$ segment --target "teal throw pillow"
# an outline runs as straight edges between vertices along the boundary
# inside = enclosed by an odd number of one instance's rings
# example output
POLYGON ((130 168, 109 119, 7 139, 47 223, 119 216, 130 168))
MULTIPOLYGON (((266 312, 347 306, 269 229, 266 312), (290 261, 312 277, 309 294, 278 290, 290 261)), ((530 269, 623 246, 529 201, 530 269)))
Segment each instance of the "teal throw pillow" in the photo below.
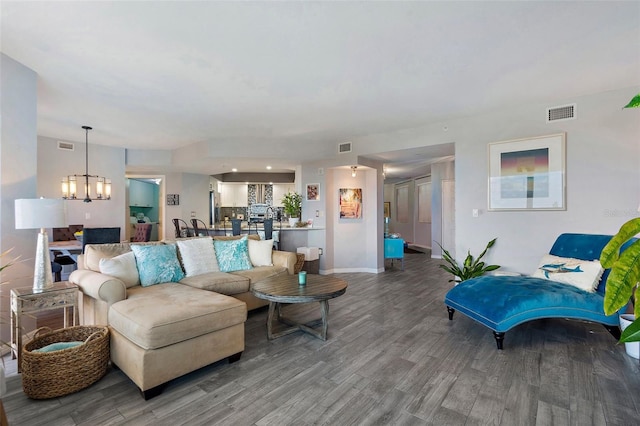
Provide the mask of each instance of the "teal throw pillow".
POLYGON ((214 240, 215 253, 218 263, 220 271, 227 272, 252 269, 252 264, 249 257, 247 236, 246 235, 241 238, 236 240, 214 240))
POLYGON ((141 284, 144 287, 161 283, 178 282, 184 278, 184 273, 177 257, 176 244, 167 244, 165 245, 132 245, 131 248, 135 256, 141 284))
POLYGON ((39 352, 44 353, 56 351, 71 348, 76 347, 84 343, 80 341, 73 341, 71 342, 59 342, 53 343, 38 349, 33 350, 33 352, 39 352))

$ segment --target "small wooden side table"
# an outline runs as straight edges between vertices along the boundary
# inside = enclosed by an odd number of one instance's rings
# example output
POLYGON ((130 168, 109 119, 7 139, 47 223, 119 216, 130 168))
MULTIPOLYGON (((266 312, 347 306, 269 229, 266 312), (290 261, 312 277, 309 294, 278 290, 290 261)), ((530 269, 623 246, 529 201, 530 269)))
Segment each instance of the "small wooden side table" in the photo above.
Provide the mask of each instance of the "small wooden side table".
POLYGON ((11 289, 10 295, 11 301, 11 343, 12 359, 17 359, 17 371, 21 373, 22 330, 21 323, 21 317, 26 314, 30 314, 49 310, 62 308, 64 312, 64 328, 77 324, 78 310, 78 287, 68 282, 56 282, 53 286, 40 292, 34 293, 33 288, 29 287, 17 288, 11 289), (68 314, 72 312, 72 317, 68 314))

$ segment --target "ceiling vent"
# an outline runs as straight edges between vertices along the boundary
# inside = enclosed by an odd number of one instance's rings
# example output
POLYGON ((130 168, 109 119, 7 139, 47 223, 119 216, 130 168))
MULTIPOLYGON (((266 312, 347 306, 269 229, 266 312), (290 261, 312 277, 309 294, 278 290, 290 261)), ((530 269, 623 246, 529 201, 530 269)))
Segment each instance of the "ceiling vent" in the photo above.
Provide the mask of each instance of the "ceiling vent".
POLYGON ((547 109, 547 114, 546 119, 547 123, 552 122, 576 119, 576 103, 572 104, 554 107, 547 109))
POLYGON ((62 150, 73 151, 74 151, 74 144, 69 142, 58 141, 58 149, 62 150))
POLYGON ((352 150, 352 143, 350 142, 346 142, 344 143, 340 143, 338 146, 338 153, 342 154, 345 153, 350 153, 352 150))

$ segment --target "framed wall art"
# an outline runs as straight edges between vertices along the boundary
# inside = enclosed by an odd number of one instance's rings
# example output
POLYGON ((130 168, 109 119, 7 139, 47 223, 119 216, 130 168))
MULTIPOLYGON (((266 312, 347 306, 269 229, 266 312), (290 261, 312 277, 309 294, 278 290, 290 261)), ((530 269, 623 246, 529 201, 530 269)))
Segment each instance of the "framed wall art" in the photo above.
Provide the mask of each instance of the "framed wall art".
POLYGON ((339 200, 340 210, 339 208, 340 219, 362 219, 362 188, 339 188, 339 200))
POLYGON ((386 218, 390 218, 390 202, 384 202, 384 217, 386 218))
POLYGON ((179 205, 179 194, 167 194, 167 205, 175 205, 175 206, 179 205))
POLYGON ((306 187, 306 200, 309 201, 316 201, 320 199, 319 187, 319 183, 313 183, 311 184, 307 184, 306 187))
POLYGON ((488 144, 489 173, 488 182, 488 210, 492 211, 507 210, 566 210, 565 142, 566 138, 565 132, 551 135, 493 143, 488 144))

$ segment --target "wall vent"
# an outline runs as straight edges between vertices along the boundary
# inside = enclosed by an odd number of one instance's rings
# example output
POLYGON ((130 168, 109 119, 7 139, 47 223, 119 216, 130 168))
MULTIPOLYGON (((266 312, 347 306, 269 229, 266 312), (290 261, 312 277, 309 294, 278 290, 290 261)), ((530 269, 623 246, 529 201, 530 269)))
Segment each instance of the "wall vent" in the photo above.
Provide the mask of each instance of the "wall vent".
POLYGON ((558 121, 571 120, 576 118, 576 103, 572 104, 554 107, 548 108, 547 109, 546 119, 547 123, 552 122, 558 121))
POLYGON ((352 143, 350 142, 346 142, 344 143, 340 143, 338 146, 338 153, 342 154, 343 153, 350 153, 352 150, 352 143))
POLYGON ((70 151, 74 151, 74 143, 59 141, 58 142, 58 149, 70 151))

